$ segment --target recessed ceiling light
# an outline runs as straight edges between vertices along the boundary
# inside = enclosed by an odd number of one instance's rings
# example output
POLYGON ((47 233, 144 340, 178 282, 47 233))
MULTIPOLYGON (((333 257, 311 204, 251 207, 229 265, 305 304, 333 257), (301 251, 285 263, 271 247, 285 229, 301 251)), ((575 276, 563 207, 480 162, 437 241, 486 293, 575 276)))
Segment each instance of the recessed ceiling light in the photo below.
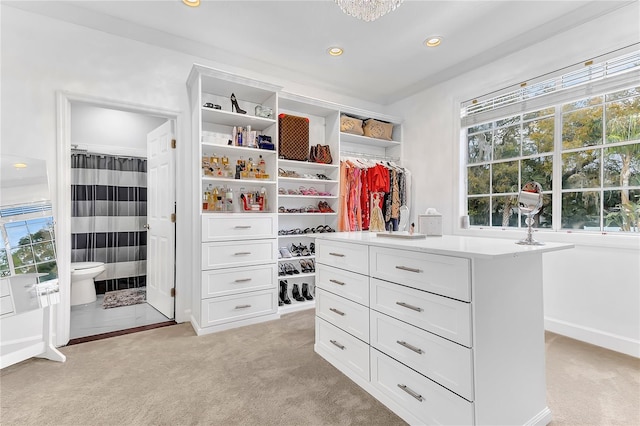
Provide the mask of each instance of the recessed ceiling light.
POLYGON ((188 6, 193 7, 198 7, 200 4, 200 0, 182 0, 183 3, 188 6))
POLYGON ((334 56, 339 56, 343 54, 344 52, 342 48, 338 47, 330 47, 328 50, 329 55, 334 56))
POLYGON ((432 36, 428 38, 427 38, 424 43, 427 47, 435 47, 441 44, 442 38, 443 37, 437 36, 432 36))
POLYGON ((22 169, 27 167, 27 164, 23 163, 16 163, 12 165, 17 169, 22 169))

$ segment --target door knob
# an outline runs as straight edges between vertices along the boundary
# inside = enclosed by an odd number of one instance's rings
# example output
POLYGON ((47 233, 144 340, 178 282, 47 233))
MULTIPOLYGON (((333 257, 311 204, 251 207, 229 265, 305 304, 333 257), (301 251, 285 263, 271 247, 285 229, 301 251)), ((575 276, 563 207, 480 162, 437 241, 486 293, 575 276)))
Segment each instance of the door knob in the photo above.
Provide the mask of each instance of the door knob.
POLYGON ((146 224, 142 227, 148 230, 149 228, 150 230, 150 225, 148 224, 146 224))

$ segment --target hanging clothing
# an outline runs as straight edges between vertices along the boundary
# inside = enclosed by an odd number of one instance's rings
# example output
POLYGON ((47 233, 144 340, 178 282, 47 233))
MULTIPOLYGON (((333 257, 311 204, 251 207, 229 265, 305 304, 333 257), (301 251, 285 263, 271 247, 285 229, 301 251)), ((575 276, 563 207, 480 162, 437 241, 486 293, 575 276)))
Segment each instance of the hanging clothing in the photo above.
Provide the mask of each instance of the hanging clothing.
POLYGON ((340 162, 340 195, 338 227, 343 231, 352 231, 369 230, 374 219, 373 214, 374 207, 379 207, 375 217, 377 225, 378 220, 389 229, 397 230, 400 214, 400 206, 408 204, 408 196, 405 192, 407 187, 407 177, 404 169, 390 163, 374 162, 365 159, 347 158, 340 162))

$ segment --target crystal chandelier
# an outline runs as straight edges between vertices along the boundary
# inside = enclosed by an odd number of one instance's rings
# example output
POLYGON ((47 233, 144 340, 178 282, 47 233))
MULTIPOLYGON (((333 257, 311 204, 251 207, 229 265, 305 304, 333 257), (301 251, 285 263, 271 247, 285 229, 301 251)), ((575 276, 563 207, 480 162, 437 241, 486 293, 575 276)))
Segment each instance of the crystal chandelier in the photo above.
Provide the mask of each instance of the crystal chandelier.
POLYGON ((342 10, 345 13, 356 18, 369 22, 377 19, 389 12, 395 10, 404 0, 335 0, 342 10))

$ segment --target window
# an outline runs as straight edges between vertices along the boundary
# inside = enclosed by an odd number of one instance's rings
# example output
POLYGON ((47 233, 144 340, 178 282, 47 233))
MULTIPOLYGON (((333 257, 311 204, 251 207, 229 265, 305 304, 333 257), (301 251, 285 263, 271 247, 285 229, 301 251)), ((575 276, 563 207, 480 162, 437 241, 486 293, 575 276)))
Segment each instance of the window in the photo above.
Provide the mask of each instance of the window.
POLYGON ((39 283, 57 278, 57 268, 55 246, 55 236, 52 216, 37 217, 31 218, 34 215, 26 215, 30 218, 25 219, 14 217, 10 221, 5 219, 6 210, 3 210, 0 232, 3 244, 0 248, 0 277, 19 274, 34 273, 46 274, 39 277, 39 283))
POLYGON ((597 84, 590 80, 592 74, 583 71, 566 74, 555 80, 555 85, 548 80, 535 86, 480 102, 470 102, 463 111, 462 140, 466 147, 466 207, 471 226, 506 228, 527 227, 517 208, 517 194, 527 181, 537 181, 542 185, 544 205, 534 219, 538 228, 592 232, 640 232, 640 88, 637 84, 640 65, 640 52, 635 52, 621 67, 619 58, 611 62, 623 76, 597 84))

